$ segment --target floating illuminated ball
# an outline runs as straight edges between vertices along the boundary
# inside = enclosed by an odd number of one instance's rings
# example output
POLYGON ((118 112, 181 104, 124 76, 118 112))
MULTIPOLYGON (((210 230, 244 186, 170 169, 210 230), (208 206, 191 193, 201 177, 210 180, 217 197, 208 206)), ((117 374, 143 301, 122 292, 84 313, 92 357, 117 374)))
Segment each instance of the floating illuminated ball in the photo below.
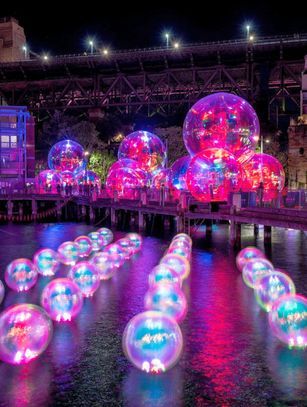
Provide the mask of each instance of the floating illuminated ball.
POLYGON ((111 278, 114 274, 117 268, 114 263, 113 258, 109 253, 103 252, 98 252, 94 254, 94 256, 90 259, 90 263, 91 263, 95 266, 98 271, 100 279, 101 280, 107 280, 111 278))
POLYGON ((78 185, 88 185, 95 186, 99 188, 101 187, 101 180, 98 174, 97 175, 94 171, 88 170, 84 170, 77 174, 76 181, 78 185))
POLYGON ((292 294, 293 295, 296 291, 295 286, 292 280, 289 276, 284 273, 274 270, 274 271, 266 275, 259 279, 256 286, 254 291, 256 299, 258 303, 265 311, 270 312, 273 306, 274 302, 284 295, 292 294))
POLYGON ((124 238, 117 240, 116 244, 117 243, 126 253, 125 258, 128 259, 134 254, 135 248, 135 247, 132 241, 128 238, 124 238))
POLYGON ((113 198, 130 199, 138 199, 140 191, 146 184, 147 180, 147 176, 143 170, 143 175, 129 168, 120 168, 113 171, 109 172, 106 180, 106 189, 108 196, 113 198))
POLYGON ((181 241, 187 243, 191 244, 190 245, 191 248, 192 246, 192 240, 190 236, 188 234, 184 233, 180 233, 176 235, 175 235, 173 239, 172 238, 172 242, 171 244, 175 243, 173 242, 181 241))
POLYGON ((183 244, 182 244, 177 243, 172 245, 168 248, 166 253, 169 254, 175 254, 183 257, 187 259, 188 260, 190 260, 191 253, 191 249, 183 244))
POLYGON ((177 239, 172 241, 169 247, 169 249, 181 248, 181 249, 189 251, 190 254, 192 248, 191 247, 191 243, 186 240, 181 239, 177 239))
POLYGON ((252 152, 256 147, 259 139, 260 129, 259 121, 256 112, 248 102, 242 98, 233 94, 220 92, 205 97, 196 102, 189 111, 185 119, 183 129, 183 136, 184 142, 189 153, 193 156, 208 148, 222 148, 227 150, 242 162, 249 158, 252 152))
POLYGON ((91 253, 93 248, 93 244, 91 239, 89 238, 91 237, 80 235, 82 236, 77 237, 74 241, 78 246, 78 254, 80 258, 88 257, 91 253))
POLYGON ((5 289, 3 284, 1 280, 0 281, 0 304, 2 303, 5 293, 5 289))
POLYGON ((271 273, 275 270, 271 262, 266 259, 260 258, 254 258, 247 262, 244 267, 242 271, 242 276, 245 283, 245 284, 251 288, 255 289, 259 281, 262 277, 271 273))
POLYGON ((179 276, 172 268, 165 264, 159 264, 159 265, 153 268, 148 277, 149 284, 150 286, 154 286, 158 284, 169 283, 175 284, 176 285, 181 286, 182 282, 181 278, 179 276))
POLYGON ((118 158, 123 159, 127 158, 132 159, 138 162, 142 168, 144 170, 151 173, 164 166, 166 161, 166 150, 165 146, 158 136, 146 131, 137 131, 128 135, 121 143, 118 152, 118 158))
POLYGON ((73 172, 69 171, 64 171, 60 173, 61 178, 61 182, 64 187, 66 186, 70 186, 75 187, 77 184, 76 178, 73 172))
POLYGON ((190 264, 188 260, 184 257, 180 256, 176 254, 167 254, 161 259, 160 264, 169 266, 169 267, 173 269, 182 280, 188 277, 190 273, 190 264))
POLYGON ((283 168, 280 162, 274 157, 270 155, 262 153, 255 153, 251 159, 244 163, 242 167, 244 171, 245 177, 244 182, 245 188, 250 190, 255 191, 259 190, 260 183, 263 182, 263 199, 268 200, 276 198, 276 194, 284 188, 285 182, 285 173, 283 168))
POLYGON ((66 265, 74 265, 78 261, 79 255, 79 249, 78 244, 72 241, 66 241, 59 246, 57 250, 59 255, 59 258, 62 263, 66 265))
POLYGON ((41 194, 42 193, 50 193, 57 194, 58 190, 61 185, 61 177, 58 171, 52 170, 47 170, 42 171, 36 176, 35 181, 36 191, 41 194))
POLYGON ((269 314, 269 323, 274 335, 280 340, 291 347, 304 348, 307 346, 307 298, 300 295, 288 295, 282 297, 274 303, 271 311, 269 314))
POLYGON ((8 308, 0 314, 0 359, 4 362, 17 365, 21 364, 25 364, 36 358, 43 353, 49 344, 52 337, 53 331, 52 322, 45 310, 38 306, 30 304, 14 305, 8 308))
POLYGON ((188 188, 194 198, 202 202, 217 201, 226 201, 230 192, 234 192, 239 190, 241 185, 241 168, 232 154, 223 149, 212 148, 202 151, 194 156, 187 171, 186 177, 188 188))
POLYGON ((84 297, 91 297, 99 287, 100 283, 100 276, 98 271, 93 263, 85 261, 81 261, 74 265, 69 272, 69 276, 78 286, 82 293, 84 297))
POLYGON ((162 373, 174 366, 180 358, 183 345, 183 340, 181 331, 179 326, 175 320, 160 312, 156 311, 146 311, 135 316, 128 322, 123 335, 123 348, 127 358, 131 361, 134 366, 147 373, 157 374, 162 373))
POLYGON ((44 248, 36 252, 33 258, 33 262, 37 269, 40 274, 44 276, 51 276, 55 275, 58 270, 60 266, 60 262, 59 255, 56 251, 53 250, 48 248, 44 248))
POLYGON ((47 284, 42 293, 41 299, 41 303, 44 308, 48 313, 52 319, 59 322, 62 321, 69 321, 77 315, 81 311, 83 303, 83 296, 81 291, 78 286, 75 282, 68 278, 59 278, 53 280, 47 284))
POLYGON ((158 190, 162 188, 162 186, 167 187, 169 186, 170 178, 170 169, 168 168, 163 168, 159 170, 153 175, 153 176, 151 180, 151 184, 153 188, 158 189, 158 190))
POLYGON ((173 192, 177 198, 180 194, 180 191, 187 191, 186 174, 189 167, 191 161, 191 157, 189 156, 185 156, 176 160, 173 164, 170 169, 169 184, 170 187, 173 192))
POLYGON ((179 286, 175 284, 169 283, 160 283, 150 287, 150 288, 145 295, 144 300, 144 305, 146 310, 153 310, 160 311, 165 314, 175 319, 178 323, 182 321, 186 315, 187 309, 187 302, 184 294, 179 286))
POLYGON ((97 233, 99 233, 103 238, 106 243, 106 245, 111 243, 113 241, 114 235, 113 237, 113 232, 109 229, 104 227, 97 229, 97 233))
POLYGON ((119 268, 120 267, 124 264, 126 257, 126 252, 121 246, 116 243, 113 243, 109 245, 104 249, 104 252, 110 255, 113 263, 115 267, 119 268))
POLYGON ((88 234, 88 236, 91 240, 92 244, 92 250, 94 251, 98 251, 105 247, 107 244, 106 240, 104 239, 102 235, 97 232, 92 232, 88 234))
POLYGON ((142 244, 142 239, 141 235, 140 235, 136 233, 128 233, 126 236, 132 243, 134 247, 134 253, 135 253, 141 250, 142 244))
POLYGON ((255 247, 246 247, 239 252, 236 258, 236 264, 241 273, 246 263, 252 259, 259 258, 265 258, 265 256, 263 252, 257 248, 255 247))
POLYGON ((38 272, 36 267, 33 262, 28 259, 24 258, 14 259, 6 268, 5 273, 5 281, 9 288, 13 290, 18 292, 27 291, 33 287, 36 283, 38 278, 38 272))
POLYGON ((132 170, 137 173, 140 177, 146 179, 144 180, 148 180, 148 174, 142 167, 139 162, 136 161, 132 159, 126 158, 122 159, 120 159, 114 162, 110 167, 108 173, 110 173, 113 171, 120 169, 128 169, 132 170))
POLYGON ((50 149, 48 156, 48 164, 49 168, 55 170, 63 172, 64 171, 68 171, 72 172, 76 174, 85 169, 86 165, 86 159, 84 150, 82 146, 78 143, 74 141, 70 140, 65 140, 57 143, 50 149))

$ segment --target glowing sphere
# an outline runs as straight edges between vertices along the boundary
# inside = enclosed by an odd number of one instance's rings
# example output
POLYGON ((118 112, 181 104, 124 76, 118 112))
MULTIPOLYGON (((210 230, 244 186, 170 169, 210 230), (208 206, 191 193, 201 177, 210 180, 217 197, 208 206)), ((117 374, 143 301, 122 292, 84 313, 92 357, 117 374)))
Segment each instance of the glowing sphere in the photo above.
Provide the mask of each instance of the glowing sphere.
POLYGON ((307 346, 307 298, 300 295, 288 295, 282 297, 274 303, 271 311, 269 314, 269 323, 274 335, 280 340, 291 347, 303 348, 307 346))
POLYGON ((150 288, 145 295, 144 300, 145 309, 149 310, 153 310, 160 311, 174 319, 179 323, 183 320, 186 314, 187 310, 187 302, 184 294, 179 286, 171 283, 159 283, 150 288))
POLYGON ((169 249, 178 248, 182 248, 180 249, 186 250, 190 253, 192 248, 191 247, 191 243, 186 240, 181 239, 177 239, 172 241, 169 247, 169 249))
POLYGON ((59 173, 57 171, 53 170, 46 170, 42 171, 37 175, 35 179, 35 183, 36 189, 38 193, 51 193, 56 194, 58 193, 58 189, 61 184, 61 177, 59 173))
POLYGON ((58 270, 60 266, 60 262, 58 253, 57 252, 53 250, 48 248, 44 248, 36 252, 33 258, 33 262, 37 269, 40 274, 44 276, 51 276, 55 275, 58 270))
POLYGON ((38 272, 36 267, 33 262, 28 259, 24 258, 14 259, 6 268, 5 273, 5 281, 8 286, 13 290, 18 292, 27 291, 33 287, 36 283, 38 278, 38 272))
POLYGON ((2 303, 5 293, 5 289, 3 284, 1 280, 0 281, 0 304, 2 303))
POLYGON ((112 242, 114 237, 112 231, 110 229, 103 227, 97 230, 97 232, 101 235, 106 243, 106 245, 111 243, 112 242))
POLYGON ((173 164, 170 169, 170 175, 169 177, 170 181, 169 183, 170 187, 178 198, 179 194, 180 196, 180 191, 185 191, 189 188, 187 188, 186 178, 186 174, 191 161, 191 157, 189 156, 185 156, 176 160, 173 164))
POLYGON ((291 278, 287 275, 281 272, 273 270, 274 271, 264 276, 258 280, 254 293, 257 301, 260 306, 267 312, 271 311, 273 305, 276 300, 285 295, 292 294, 296 293, 295 286, 291 278))
POLYGON ((245 177, 244 181, 245 189, 253 190, 258 191, 261 181, 263 184, 263 200, 269 200, 276 197, 276 194, 284 188, 285 182, 285 173, 281 164, 276 158, 270 155, 262 153, 257 153, 248 161, 244 163, 242 167, 244 171, 245 177))
POLYGON ((173 239, 172 238, 172 242, 174 242, 178 240, 181 241, 188 242, 192 248, 192 240, 190 236, 188 234, 184 233, 178 233, 180 234, 175 235, 173 239))
POLYGON ((255 247, 246 247, 239 252, 236 258, 236 264, 239 270, 242 271, 246 263, 252 259, 259 258, 265 258, 265 256, 263 252, 255 247))
POLYGON ((250 157, 257 144, 259 139, 260 129, 259 121, 256 113, 250 104, 245 100, 240 97, 233 94, 221 92, 209 95, 196 102, 189 111, 185 119, 183 129, 183 138, 187 149, 192 156, 208 148, 223 148, 227 150, 242 162, 250 157))
POLYGON ((148 179, 148 173, 145 171, 143 169, 139 163, 140 162, 138 162, 132 159, 127 158, 123 159, 120 159, 114 162, 110 167, 108 172, 110 173, 119 169, 128 169, 132 170, 138 174, 141 178, 148 179))
POLYGON ((0 314, 0 359, 4 362, 17 365, 28 363, 42 354, 49 344, 52 337, 53 331, 52 322, 48 315, 41 307, 30 304, 14 305, 8 308, 0 314))
POLYGON ((104 239, 102 235, 97 232, 92 232, 88 234, 88 236, 91 240, 92 244, 92 250, 94 251, 98 251, 107 245, 106 239, 104 239))
POLYGON ((54 170, 61 171, 69 171, 75 174, 85 169, 86 165, 86 161, 85 154, 84 150, 82 146, 76 142, 71 140, 65 140, 57 143, 50 149, 48 156, 48 164, 49 168, 54 170))
POLYGON ((134 246, 134 253, 135 253, 141 250, 142 244, 142 238, 139 234, 135 233, 129 233, 126 235, 126 239, 127 238, 131 241, 134 246))
POLYGON ((97 186, 99 189, 101 185, 101 183, 100 176, 93 171, 89 170, 84 170, 77 174, 76 180, 79 185, 90 185, 97 186))
POLYGON ((188 261, 185 257, 180 256, 176 254, 167 254, 161 259, 160 264, 169 266, 169 267, 173 269, 182 280, 188 277, 190 273, 190 265, 188 261))
POLYGON ((116 244, 117 243, 126 253, 125 258, 128 259, 134 254, 135 248, 135 247, 132 241, 128 238, 124 238, 117 240, 116 244))
POLYGON ((61 181, 62 185, 66 186, 66 185, 75 187, 77 184, 76 178, 73 172, 69 171, 64 171, 60 173, 61 179, 61 181))
POLYGON ((100 279, 101 280, 106 280, 111 278, 114 274, 114 273, 117 268, 114 263, 113 260, 113 256, 105 252, 98 252, 94 254, 94 255, 90 260, 91 263, 95 266, 98 271, 100 279))
POLYGON ((271 262, 266 259, 260 258, 254 258, 247 262, 244 267, 242 271, 242 276, 245 283, 245 284, 251 288, 256 288, 257 285, 260 279, 264 276, 269 274, 273 272, 274 268, 271 262))
POLYGON ((59 255, 59 258, 62 263, 66 265, 74 265, 78 261, 79 255, 79 248, 78 244, 72 241, 66 241, 59 246, 57 250, 59 255))
POLYGON ((181 286, 182 281, 178 274, 170 267, 165 264, 159 264, 158 266, 154 267, 150 273, 148 279, 150 287, 158 284, 169 283, 175 284, 181 286))
POLYGON ((166 159, 166 149, 160 138, 153 134, 149 132, 145 131, 137 131, 128 135, 121 143, 118 152, 118 158, 121 159, 128 158, 137 161, 144 170, 151 173, 164 166, 166 159))
POLYGON ((198 200, 203 202, 216 201, 226 201, 230 192, 238 191, 241 184, 241 170, 239 165, 233 155, 223 149, 212 148, 203 151, 194 156, 187 171, 186 177, 188 188, 192 195, 198 200))
POLYGON ((48 313, 52 319, 59 322, 62 321, 69 321, 77 315, 81 311, 83 303, 83 296, 81 291, 78 286, 75 282, 68 278, 59 278, 53 280, 46 285, 42 293, 41 299, 41 303, 44 308, 48 313))
POLYGON ((189 260, 191 255, 191 250, 185 246, 176 244, 177 245, 173 244, 175 245, 170 246, 167 251, 166 253, 169 254, 175 254, 183 257, 189 260))
POLYGON ((147 176, 143 171, 143 176, 140 173, 128 168, 119 168, 108 173, 106 181, 106 189, 108 196, 114 198, 116 197, 124 199, 134 199, 138 198, 140 190, 146 185, 147 176))
POLYGON ((78 286, 82 293, 84 297, 91 297, 94 293, 99 287, 100 283, 100 277, 99 273, 94 264, 86 261, 82 261, 74 265, 69 272, 69 276, 78 286))
POLYGON ((175 320, 160 312, 156 311, 146 311, 135 316, 128 322, 123 335, 123 348, 127 358, 131 361, 133 365, 139 369, 148 373, 158 374, 164 372, 174 366, 179 359, 181 355, 183 344, 182 334, 179 326, 175 320))
POLYGON ((93 243, 90 237, 81 235, 82 236, 77 237, 74 241, 78 246, 78 254, 80 258, 88 257, 91 253, 93 248, 93 243))
POLYGON ((163 186, 168 187, 170 179, 170 169, 166 168, 162 168, 154 174, 151 180, 151 184, 153 188, 155 188, 159 190, 163 186))
POLYGON ((119 268, 120 267, 124 264, 126 257, 126 252, 121 246, 116 243, 113 243, 109 245, 103 251, 111 256, 112 263, 113 263, 115 267, 119 268))

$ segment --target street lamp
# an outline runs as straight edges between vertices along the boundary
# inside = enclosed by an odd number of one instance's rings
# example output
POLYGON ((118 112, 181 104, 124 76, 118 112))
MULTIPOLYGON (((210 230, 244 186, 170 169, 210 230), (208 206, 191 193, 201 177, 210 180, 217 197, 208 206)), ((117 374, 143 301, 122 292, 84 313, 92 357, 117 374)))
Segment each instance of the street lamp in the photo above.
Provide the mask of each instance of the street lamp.
POLYGON ((180 45, 179 42, 175 42, 174 44, 174 48, 177 49, 181 46, 180 45))
POLYGON ((169 33, 165 33, 166 43, 166 47, 169 48, 169 37, 170 37, 169 33))
POLYGON ((24 58, 27 59, 27 52, 28 50, 26 45, 25 44, 22 48, 22 49, 24 53, 24 58))
POLYGON ((247 25, 246 25, 247 39, 248 41, 250 37, 250 28, 251 28, 249 24, 247 25))
POLYGON ((90 51, 92 55, 94 51, 94 44, 93 40, 89 40, 90 51))

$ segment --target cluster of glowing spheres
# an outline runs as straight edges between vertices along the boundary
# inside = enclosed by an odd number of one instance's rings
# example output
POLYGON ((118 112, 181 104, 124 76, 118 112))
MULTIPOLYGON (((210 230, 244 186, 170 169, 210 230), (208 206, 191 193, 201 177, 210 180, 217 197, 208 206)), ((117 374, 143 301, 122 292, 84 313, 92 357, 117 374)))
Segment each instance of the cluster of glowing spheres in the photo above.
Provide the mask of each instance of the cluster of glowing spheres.
POLYGON ((281 341, 290 347, 304 348, 307 347, 307 298, 299 295, 286 295, 274 302, 272 309, 269 314, 269 320, 270 326, 275 336, 281 341))
POLYGON ((242 179, 240 166, 234 156, 226 150, 221 148, 211 148, 202 151, 193 157, 192 159, 186 175, 186 179, 189 190, 195 199, 202 202, 219 201, 227 201, 229 193, 237 191, 240 189, 242 179))
POLYGON ((82 261, 74 265, 69 272, 69 276, 77 285, 81 291, 84 297, 91 297, 99 287, 100 283, 100 276, 98 271, 94 264, 87 261, 82 261))
POLYGON ((101 185, 101 183, 100 176, 93 171, 89 170, 84 170, 79 173, 78 174, 76 180, 78 185, 90 185, 97 186, 99 189, 101 185))
POLYGON ((147 177, 145 171, 143 175, 129 168, 120 168, 109 172, 106 181, 106 189, 108 196, 112 198, 131 199, 137 199, 139 195, 140 190, 146 185, 147 177))
POLYGON ((44 276, 54 276, 58 270, 60 266, 59 254, 55 251, 51 249, 48 248, 44 248, 39 250, 35 253, 33 258, 33 262, 37 269, 38 273, 44 276))
POLYGON ((113 233, 110 229, 103 227, 97 230, 97 232, 102 236, 103 240, 103 245, 105 246, 109 244, 113 241, 114 235, 113 237, 113 233))
POLYGON ((89 257, 93 249, 93 244, 91 239, 89 238, 91 237, 80 235, 82 236, 78 236, 74 241, 78 246, 78 255, 80 258, 89 257))
POLYGON ((124 263, 126 259, 126 252, 120 245, 116 243, 111 243, 113 244, 108 245, 104 250, 105 253, 109 254, 115 267, 117 268, 121 267, 124 263))
POLYGON ((152 176, 151 183, 152 187, 156 189, 161 189, 164 185, 164 187, 168 187, 169 186, 170 176, 170 169, 166 168, 163 168, 157 172, 152 176))
POLYGON ((139 252, 141 250, 142 244, 142 239, 141 235, 140 235, 136 233, 128 233, 126 236, 132 243, 134 247, 134 253, 139 252))
POLYGON ((254 291, 256 299, 261 308, 268 312, 272 309, 274 303, 280 298, 285 295, 294 295, 296 291, 295 286, 292 280, 289 276, 284 273, 275 270, 270 273, 264 276, 259 279, 254 291))
POLYGON ((59 246, 57 250, 59 255, 59 258, 62 263, 66 265, 75 265, 79 258, 79 248, 78 244, 72 241, 67 241, 65 242, 64 242, 59 246))
POLYGON ((183 280, 187 278, 189 276, 190 272, 190 264, 188 260, 184 257, 177 254, 167 254, 161 259, 160 264, 162 265, 166 265, 176 272, 179 277, 183 280))
POLYGON ((40 307, 30 304, 14 305, 8 308, 0 314, 0 359, 4 362, 17 365, 20 364, 25 364, 42 354, 47 347, 52 337, 53 331, 52 322, 47 313, 40 307))
POLYGON ((24 258, 14 259, 6 268, 5 273, 5 281, 9 288, 13 290, 18 292, 27 291, 33 287, 36 283, 38 278, 38 272, 36 267, 32 261, 28 259, 24 258))
POLYGON ((242 162, 249 158, 256 146, 259 139, 260 129, 259 121, 256 113, 250 104, 245 100, 233 94, 221 92, 209 95, 196 102, 189 111, 185 119, 183 129, 183 138, 186 147, 191 156, 193 156, 208 148, 221 148, 227 150, 242 162))
POLYGON ((271 273, 274 269, 274 268, 271 262, 266 259, 262 258, 254 258, 256 259, 252 259, 246 263, 242 271, 242 276, 245 283, 249 287, 255 289, 259 281, 262 277, 271 273))
POLYGON ((169 316, 175 319, 178 323, 182 321, 186 315, 187 309, 187 302, 184 294, 179 286, 175 284, 169 283, 159 283, 151 287, 150 288, 145 295, 144 301, 145 309, 149 310, 153 310, 160 311, 164 314, 169 316))
POLYGON ((92 243, 92 251, 98 251, 103 248, 106 244, 105 245, 105 241, 99 232, 92 232, 88 234, 88 236, 90 239, 92 243))
POLYGON ((114 263, 112 255, 108 253, 104 252, 98 252, 94 254, 94 255, 90 260, 90 261, 95 267, 99 274, 100 281, 101 280, 107 280, 111 278, 114 274, 117 268, 114 263))
POLYGON ((250 246, 252 247, 247 247, 241 250, 238 254, 236 258, 236 264, 241 273, 246 263, 252 259, 259 258, 265 258, 265 256, 262 251, 255 247, 250 246))
POLYGON ((148 278, 149 284, 149 286, 153 286, 160 283, 172 283, 181 286, 182 281, 180 276, 170 267, 165 264, 159 264, 158 266, 154 267, 150 273, 148 278))
POLYGON ((170 187, 178 198, 180 191, 187 191, 186 174, 188 169, 191 161, 191 157, 189 156, 185 156, 176 160, 173 164, 170 169, 169 182, 170 187))
POLYGON ((134 160, 138 162, 142 169, 150 173, 154 172, 165 165, 166 159, 166 150, 165 146, 158 136, 146 131, 135 131, 127 136, 121 143, 118 152, 118 159, 130 159, 134 160))
POLYGON ((1 304, 4 298, 5 293, 5 289, 3 284, 1 280, 0 281, 0 304, 1 304))
POLYGON ((285 173, 281 164, 276 158, 270 155, 262 153, 258 153, 253 155, 253 157, 242 165, 244 177, 244 189, 251 190, 257 190, 262 181, 264 189, 263 200, 269 200, 276 197, 277 192, 283 190, 285 183, 285 173))
POLYGON ((174 319, 158 311, 146 311, 135 316, 128 322, 123 335, 123 346, 126 356, 135 367, 147 373, 151 373, 158 374, 166 371, 176 364, 181 355, 183 344, 182 334, 179 326, 174 319))
POLYGON ((134 249, 135 249, 133 244, 131 240, 125 237, 126 238, 118 239, 116 243, 124 250, 125 254, 125 258, 128 259, 134 254, 134 249))
POLYGON ((61 185, 62 180, 60 175, 57 171, 48 169, 50 170, 45 170, 40 172, 35 179, 35 183, 36 189, 38 193, 52 193, 56 194, 58 191, 58 186, 61 185))
POLYGON ((75 282, 68 278, 59 278, 53 280, 47 284, 42 293, 41 299, 41 303, 44 308, 52 319, 59 322, 62 321, 69 321, 73 318, 78 315, 82 308, 83 304, 83 296, 81 291, 78 286, 75 282))
POLYGON ((50 169, 62 172, 65 171, 69 171, 76 174, 85 169, 86 165, 86 161, 85 154, 84 150, 82 146, 76 142, 71 140, 65 140, 57 143, 50 149, 48 156, 48 164, 50 169))

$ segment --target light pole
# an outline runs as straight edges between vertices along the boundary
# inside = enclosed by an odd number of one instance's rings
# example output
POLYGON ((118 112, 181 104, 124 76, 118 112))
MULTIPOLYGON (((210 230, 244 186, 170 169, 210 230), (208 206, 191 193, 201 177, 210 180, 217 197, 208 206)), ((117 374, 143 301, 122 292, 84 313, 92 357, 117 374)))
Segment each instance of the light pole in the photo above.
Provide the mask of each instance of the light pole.
POLYGON ((247 39, 248 41, 250 38, 250 27, 251 29, 250 25, 246 25, 247 39))
POLYGON ((27 59, 27 54, 28 50, 26 45, 25 44, 22 48, 22 49, 24 53, 24 58, 27 59))
POLYGON ((89 41, 90 49, 91 54, 93 54, 94 50, 94 44, 93 40, 91 40, 89 41))
POLYGON ((165 33, 166 43, 166 47, 169 48, 169 33, 165 33))

